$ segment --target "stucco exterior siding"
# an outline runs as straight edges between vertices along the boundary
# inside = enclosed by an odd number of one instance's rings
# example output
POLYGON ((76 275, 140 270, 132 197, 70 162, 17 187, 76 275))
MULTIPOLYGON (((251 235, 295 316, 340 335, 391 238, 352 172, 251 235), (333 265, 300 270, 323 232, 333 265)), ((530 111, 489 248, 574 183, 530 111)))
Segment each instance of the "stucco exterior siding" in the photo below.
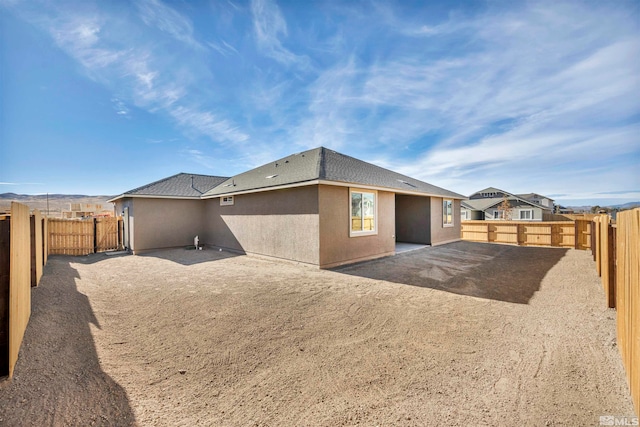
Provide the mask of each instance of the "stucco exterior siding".
POLYGON ((125 207, 129 207, 129 226, 130 248, 134 253, 138 253, 154 249, 193 245, 193 240, 196 235, 202 236, 204 232, 204 206, 201 200, 162 199, 146 198, 129 198, 116 202, 117 212, 121 212, 125 207))
POLYGON ((234 196, 234 205, 221 206, 218 198, 205 200, 205 222, 206 230, 204 237, 206 244, 242 252, 285 259, 316 265, 319 259, 319 249, 318 190, 317 186, 303 187, 240 195, 234 196))
POLYGON ((395 254, 395 193, 381 191, 377 191, 377 234, 354 237, 350 237, 350 204, 349 187, 319 185, 319 234, 320 244, 319 263, 321 268, 328 268, 340 265, 395 254))
POLYGON ((431 244, 431 229, 430 212, 431 206, 430 197, 411 196, 396 194, 395 199, 395 213, 396 235, 396 241, 401 242, 425 244, 431 244))
POLYGON ((443 198, 433 197, 431 199, 431 244, 436 245, 461 240, 461 234, 460 215, 461 207, 460 200, 453 200, 453 212, 454 217, 452 226, 443 226, 443 198))

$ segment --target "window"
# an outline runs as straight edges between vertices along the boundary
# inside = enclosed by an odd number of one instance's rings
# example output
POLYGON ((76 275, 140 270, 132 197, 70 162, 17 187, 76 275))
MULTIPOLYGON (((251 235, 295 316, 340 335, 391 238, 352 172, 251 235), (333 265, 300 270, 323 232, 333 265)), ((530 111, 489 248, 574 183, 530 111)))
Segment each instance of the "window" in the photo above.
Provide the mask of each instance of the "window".
POLYGON ((461 220, 468 220, 468 211, 466 210, 461 210, 461 220))
POLYGON ((234 196, 222 196, 220 200, 220 204, 221 206, 234 205, 234 196))
POLYGON ((444 199, 443 202, 443 226, 447 227, 448 226, 453 226, 453 202, 452 200, 444 199))
POLYGON ((355 236, 377 234, 376 225, 377 208, 376 203, 376 193, 356 190, 351 190, 350 193, 350 236, 355 236))
POLYGON ((533 218, 533 210, 519 210, 519 219, 522 220, 532 220, 533 218))

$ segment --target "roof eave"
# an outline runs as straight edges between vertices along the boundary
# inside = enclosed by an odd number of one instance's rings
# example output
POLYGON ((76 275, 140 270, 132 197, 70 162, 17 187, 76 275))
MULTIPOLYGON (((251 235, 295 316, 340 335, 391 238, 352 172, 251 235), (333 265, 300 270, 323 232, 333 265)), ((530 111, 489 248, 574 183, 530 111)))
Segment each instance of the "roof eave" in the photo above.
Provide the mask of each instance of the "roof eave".
POLYGON ((134 194, 125 194, 127 193, 117 196, 107 201, 112 203, 119 199, 128 198, 144 198, 167 199, 172 199, 193 200, 200 200, 202 196, 183 196, 161 195, 156 195, 134 194))
POLYGON ((314 179, 312 180, 299 182, 252 189, 241 190, 202 196, 201 199, 211 199, 220 197, 254 193, 306 186, 313 185, 329 185, 345 187, 353 187, 363 189, 367 189, 392 192, 400 194, 421 196, 426 197, 433 197, 448 198, 458 200, 463 200, 467 197, 455 193, 446 195, 426 192, 415 190, 406 190, 390 187, 378 186, 362 184, 357 183, 322 179, 314 179))

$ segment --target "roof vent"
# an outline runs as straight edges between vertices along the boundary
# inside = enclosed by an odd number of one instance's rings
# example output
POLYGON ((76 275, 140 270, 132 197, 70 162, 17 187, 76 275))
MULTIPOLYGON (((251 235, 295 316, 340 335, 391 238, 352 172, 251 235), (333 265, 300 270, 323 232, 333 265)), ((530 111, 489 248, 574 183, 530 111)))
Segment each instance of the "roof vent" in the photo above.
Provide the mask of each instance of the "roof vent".
POLYGON ((271 175, 264 177, 267 179, 272 179, 278 176, 277 174, 273 174, 275 175, 271 175))

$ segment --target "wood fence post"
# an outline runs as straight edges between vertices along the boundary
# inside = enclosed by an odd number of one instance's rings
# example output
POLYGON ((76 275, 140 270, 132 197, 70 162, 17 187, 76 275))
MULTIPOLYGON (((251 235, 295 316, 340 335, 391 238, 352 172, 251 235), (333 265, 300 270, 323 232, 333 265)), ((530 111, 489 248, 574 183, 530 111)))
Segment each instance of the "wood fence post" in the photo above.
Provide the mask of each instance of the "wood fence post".
POLYGON ((616 272, 615 268, 616 260, 616 228, 612 224, 608 224, 608 237, 607 241, 608 261, 608 265, 603 267, 608 268, 608 283, 604 284, 608 287, 607 293, 608 297, 608 308, 616 308, 616 298, 615 294, 616 290, 616 278, 615 276, 616 272))
POLYGON ((96 218, 94 218, 92 219, 93 227, 93 253, 97 253, 97 223, 96 218))
POLYGON ((15 365, 18 359, 19 351, 31 312, 30 237, 30 216, 28 206, 15 202, 11 202, 10 252, 9 314, 9 378, 13 376, 15 365))
POLYGON ((10 238, 11 216, 7 216, 0 219, 0 376, 8 375, 9 371, 9 318, 10 296, 10 255, 11 245, 10 238))
POLYGON ((522 246, 526 240, 524 237, 524 224, 519 224, 521 223, 517 224, 517 244, 520 246, 522 246))
POLYGON ((593 260, 595 263, 596 259, 596 223, 592 219, 591 224, 590 243, 592 254, 593 260))

